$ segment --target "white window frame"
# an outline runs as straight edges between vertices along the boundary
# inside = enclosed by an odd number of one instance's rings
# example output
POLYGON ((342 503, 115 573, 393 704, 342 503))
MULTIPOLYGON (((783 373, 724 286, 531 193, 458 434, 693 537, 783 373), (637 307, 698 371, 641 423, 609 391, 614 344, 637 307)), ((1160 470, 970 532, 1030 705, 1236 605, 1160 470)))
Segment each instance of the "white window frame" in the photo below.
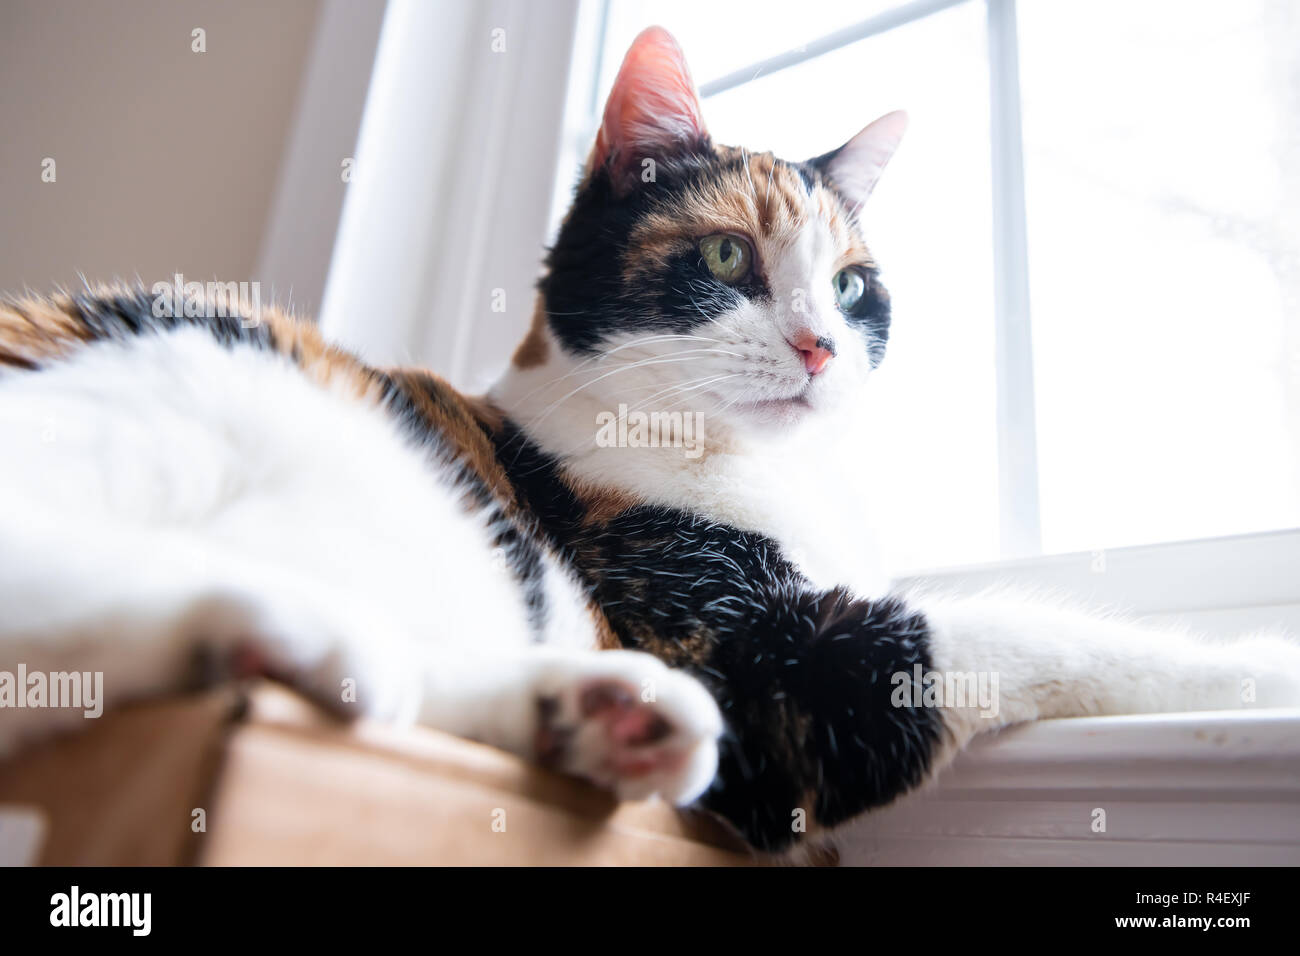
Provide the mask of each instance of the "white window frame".
POLYGON ((1300 774, 1300 712, 1293 710, 1254 711, 1098 717, 1040 721, 976 739, 938 778, 907 798, 853 820, 839 842, 842 865, 963 866, 1071 865, 1080 866, 1294 866, 1300 863, 1300 774))
MULTIPOLYGON (((487 319, 465 305, 495 280, 485 265, 482 234, 451 229, 442 218, 509 215, 514 232, 495 258, 531 284, 540 244, 566 204, 576 166, 594 135, 602 91, 597 89, 609 0, 493 0, 473 7, 458 0, 390 0, 356 155, 364 175, 347 189, 322 315, 325 331, 380 363, 421 361, 457 380, 478 357, 504 354, 526 324, 517 305, 487 319), (458 54, 446 59, 430 55, 429 36, 447 37, 453 54, 497 25, 528 39, 529 58, 467 75, 458 54), (538 164, 526 181, 496 183, 490 176, 511 140, 529 143, 538 164), (424 97, 411 91, 457 89, 460 97, 424 97), (393 229, 415 221, 429 228, 393 229)), ((1297 713, 1257 712, 1049 720, 978 741, 924 793, 855 822, 856 835, 843 843, 844 862, 927 863, 1295 864, 1300 858, 1297 713), (1098 806, 1112 814, 1105 834, 1091 827, 1098 806)), ((909 577, 962 593, 1003 585, 1068 594, 1155 620, 1176 619, 1211 632, 1283 625, 1300 634, 1300 530, 1081 553, 1041 556, 1014 0, 915 0, 791 51, 704 83, 704 97, 963 3, 987 2, 993 174, 1001 547, 1012 559, 909 577)), ((324 37, 346 38, 341 19, 324 37)))
MULTIPOLYGON (((825 55, 849 45, 903 27, 940 12, 969 3, 986 3, 990 82, 990 109, 996 382, 997 457, 1000 555, 1010 559, 1041 554, 1041 539, 1034 390, 1034 374, 1030 316, 1026 213, 1020 104, 1016 0, 911 0, 774 56, 763 59, 701 83, 699 92, 704 100, 825 55)), ((588 143, 598 120, 599 101, 593 88, 589 115, 569 130, 570 143, 588 143)), ((583 16, 604 22, 610 0, 588 1, 583 16)), ((594 86, 601 73, 598 55, 586 58, 597 66, 584 80, 594 86)), ((597 51, 603 48, 603 27, 596 32, 597 51)))
MULTIPOLYGON (((523 0, 495 0, 470 6, 457 0, 390 0, 387 8, 356 154, 362 175, 347 188, 321 319, 327 333, 379 363, 420 362, 472 389, 467 370, 502 359, 527 323, 539 250, 568 203, 573 177, 595 133, 604 91, 599 88, 610 0, 560 0, 543 6, 523 0), (452 51, 483 43, 497 25, 522 42, 496 68, 468 73, 460 59, 431 56, 429 36, 443 36, 452 51), (530 176, 498 183, 483 171, 500 168, 501 152, 526 140, 536 160, 530 176), (485 234, 447 226, 448 217, 471 223, 504 216, 512 223, 506 248, 494 247, 490 264, 484 255, 485 234), (506 313, 486 313, 473 299, 508 281, 513 283, 506 313), (456 89, 460 97, 411 96, 409 90, 456 89), (414 221, 440 225, 409 234, 392 224, 414 221)), ((986 3, 990 74, 1000 539, 1003 561, 957 569, 923 569, 907 578, 937 581, 955 589, 1008 580, 1158 617, 1182 614, 1213 631, 1282 623, 1300 632, 1300 529, 1049 557, 1041 555, 1015 0, 915 0, 701 84, 704 98, 965 3, 986 3)))
MULTIPOLYGON (((1169 542, 1096 552, 1044 555, 1042 550, 1028 254, 1016 0, 912 0, 773 56, 762 59, 700 83, 701 98, 708 98, 963 4, 984 3, 989 63, 992 220, 999 537, 1001 559, 976 566, 920 570, 902 579, 903 583, 934 582, 960 592, 1008 582, 1034 590, 1067 594, 1157 620, 1181 620, 1215 633, 1282 624, 1300 634, 1300 528, 1204 540, 1169 542)), ((569 115, 565 136, 567 150, 574 156, 590 142, 599 119, 601 64, 609 0, 584 0, 579 19, 587 24, 577 47, 596 51, 576 65, 569 104, 582 101, 578 118, 569 115)), ((562 210, 563 194, 551 216, 562 210)))

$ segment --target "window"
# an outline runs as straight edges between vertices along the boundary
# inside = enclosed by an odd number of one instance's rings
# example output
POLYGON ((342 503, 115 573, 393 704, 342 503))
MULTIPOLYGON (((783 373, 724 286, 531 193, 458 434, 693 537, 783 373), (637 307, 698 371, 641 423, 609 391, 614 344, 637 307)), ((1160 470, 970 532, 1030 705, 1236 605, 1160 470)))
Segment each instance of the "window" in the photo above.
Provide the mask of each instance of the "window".
POLYGON ((922 568, 1272 530, 1300 524, 1300 13, 1288 0, 1015 1, 1011 0, 854 0, 813 4, 793 23, 783 1, 750 3, 743 16, 686 0, 620 1, 586 7, 573 74, 559 198, 593 137, 602 101, 631 37, 651 22, 674 31, 691 62, 714 138, 795 159, 820 154, 890 108, 908 108, 913 128, 870 203, 867 228, 896 304, 890 355, 875 380, 857 475, 885 507, 877 519, 896 566, 922 568), (881 458, 907 461, 907 468, 881 467, 881 458), (583 58, 584 41, 600 53, 583 58))
POLYGON ((1300 8, 1284 0, 1145 0, 1067 0, 1021 5, 1021 65, 1043 544, 1048 552, 1275 529, 1300 523, 1300 8))

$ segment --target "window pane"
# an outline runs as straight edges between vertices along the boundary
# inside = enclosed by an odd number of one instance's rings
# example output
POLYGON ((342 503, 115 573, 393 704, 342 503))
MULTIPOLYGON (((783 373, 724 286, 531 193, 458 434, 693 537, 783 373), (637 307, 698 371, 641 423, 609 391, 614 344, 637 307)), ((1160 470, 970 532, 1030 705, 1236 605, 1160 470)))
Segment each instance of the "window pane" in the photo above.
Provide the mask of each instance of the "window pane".
MULTIPOLYGON (((867 231, 894 301, 894 323, 888 354, 873 383, 851 459, 839 480, 857 483, 895 567, 915 567, 989 560, 997 557, 995 393, 994 389, 987 63, 983 4, 970 2, 705 100, 705 114, 716 141, 772 151, 787 159, 806 159, 839 145, 869 121, 895 108, 907 108, 913 120, 909 133, 866 208, 867 231)), ((688 59, 698 53, 686 45, 688 59)))
POLYGON ((696 0, 614 0, 610 4, 599 89, 603 91, 610 88, 622 57, 635 35, 648 26, 658 24, 672 32, 687 54, 694 80, 701 85, 726 74, 904 4, 907 0, 824 0, 799 6, 797 16, 792 16, 791 0, 747 0, 743 3, 702 3, 696 0))
POLYGON ((1262 530, 1300 524, 1300 111, 1300 5, 1290 0, 1062 0, 1019 4, 1031 287, 1045 551, 1085 549, 1262 530))

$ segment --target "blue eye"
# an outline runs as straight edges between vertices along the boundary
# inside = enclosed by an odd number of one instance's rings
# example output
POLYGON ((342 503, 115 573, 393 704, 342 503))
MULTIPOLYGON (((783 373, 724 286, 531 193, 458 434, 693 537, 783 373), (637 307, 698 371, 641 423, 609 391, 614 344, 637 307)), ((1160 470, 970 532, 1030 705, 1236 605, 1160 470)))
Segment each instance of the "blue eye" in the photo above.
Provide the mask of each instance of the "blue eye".
POLYGON ((843 312, 849 313, 856 307, 863 297, 865 290, 865 282, 859 271, 853 268, 846 268, 838 272, 833 279, 833 288, 838 306, 843 312))

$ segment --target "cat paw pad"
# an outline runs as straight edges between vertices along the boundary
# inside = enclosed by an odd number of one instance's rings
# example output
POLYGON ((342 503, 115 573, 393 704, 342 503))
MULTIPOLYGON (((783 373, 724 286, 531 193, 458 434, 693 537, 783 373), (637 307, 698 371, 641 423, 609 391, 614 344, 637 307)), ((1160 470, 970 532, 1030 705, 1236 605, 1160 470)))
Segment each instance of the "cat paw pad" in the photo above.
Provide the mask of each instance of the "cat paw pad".
POLYGON ((605 786, 623 799, 644 799, 656 794, 674 803, 687 803, 706 789, 717 769, 717 739, 723 724, 710 694, 689 675, 669 669, 652 657, 634 652, 609 651, 598 654, 592 672, 572 674, 556 681, 538 697, 539 718, 535 745, 541 763, 605 786))

